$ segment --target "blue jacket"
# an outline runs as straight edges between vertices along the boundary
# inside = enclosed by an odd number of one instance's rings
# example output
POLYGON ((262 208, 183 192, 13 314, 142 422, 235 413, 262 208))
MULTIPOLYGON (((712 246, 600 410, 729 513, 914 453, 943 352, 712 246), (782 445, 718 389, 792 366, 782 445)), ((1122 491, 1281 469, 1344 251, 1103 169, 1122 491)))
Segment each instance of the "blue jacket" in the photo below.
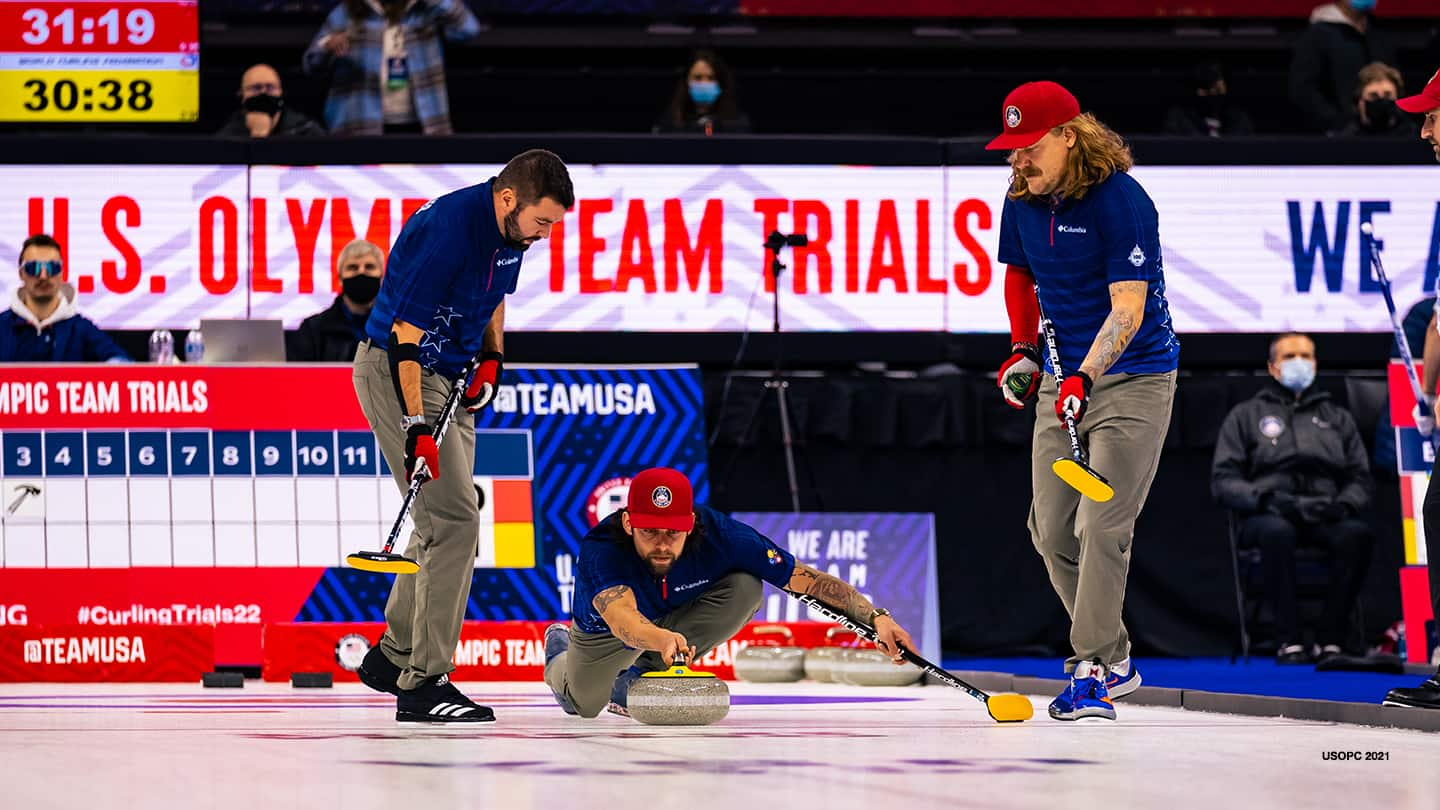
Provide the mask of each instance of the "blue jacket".
POLYGON ((64 291, 60 307, 44 322, 39 322, 21 301, 18 289, 10 309, 0 314, 0 362, 74 362, 97 361, 128 362, 132 360, 121 347, 90 320, 78 314, 70 293, 64 291))
POLYGON ((620 527, 620 512, 610 515, 581 539, 572 615, 577 629, 589 633, 606 633, 611 631, 592 603, 596 594, 619 584, 632 588, 640 614, 653 621, 703 595, 711 584, 730 573, 745 572, 782 589, 791 580, 796 564, 794 556, 749 526, 705 505, 694 505, 699 534, 692 534, 666 576, 656 577, 620 527))
MULTIPOLYGON (((1006 200, 1002 212, 997 256, 1001 263, 1028 268, 1038 285, 1041 307, 1054 326, 1063 370, 1070 374, 1078 369, 1110 312, 1109 284, 1126 281, 1146 281, 1149 290, 1141 325, 1126 349, 1105 374, 1146 374, 1172 371, 1178 367, 1179 343, 1173 328, 1167 302, 1156 208, 1146 192, 1128 173, 1118 172, 1090 188, 1084 197, 1051 202, 1006 200)), ((1051 368, 1047 353, 1044 367, 1051 368)))
POLYGON ((524 250, 509 247, 496 224, 492 180, 455 191, 427 202, 405 223, 390 252, 380 292, 366 324, 366 335, 379 346, 388 346, 389 335, 396 318, 426 331, 420 343, 421 366, 451 378, 482 348, 484 333, 495 309, 516 289, 524 250))

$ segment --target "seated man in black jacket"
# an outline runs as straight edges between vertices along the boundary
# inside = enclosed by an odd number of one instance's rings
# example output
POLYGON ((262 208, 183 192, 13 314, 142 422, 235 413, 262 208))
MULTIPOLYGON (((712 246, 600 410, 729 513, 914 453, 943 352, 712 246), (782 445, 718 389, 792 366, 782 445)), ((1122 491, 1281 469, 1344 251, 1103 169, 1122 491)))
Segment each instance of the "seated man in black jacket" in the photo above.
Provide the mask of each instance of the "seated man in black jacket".
POLYGON ((297 330, 286 334, 287 360, 293 362, 353 362, 359 343, 365 336, 365 325, 380 289, 385 260, 379 247, 362 239, 355 239, 342 249, 338 262, 338 270, 342 291, 329 308, 305 319, 297 330))
POLYGON ((226 136, 264 138, 274 136, 309 136, 326 134, 324 127, 295 108, 286 107, 280 76, 274 68, 265 64, 256 64, 244 72, 238 94, 241 108, 236 110, 216 134, 226 136))
POLYGON ((1313 386, 1316 367, 1313 341, 1303 334, 1287 333, 1275 338, 1270 345, 1268 369, 1275 381, 1229 413, 1219 433, 1212 469, 1212 493, 1219 502, 1238 514, 1241 545, 1259 545, 1262 553, 1266 589, 1275 611, 1279 663, 1308 663, 1313 653, 1301 643, 1295 583, 1295 551, 1297 543, 1328 547, 1331 552, 1331 579, 1316 636, 1317 655, 1321 660, 1341 654, 1347 617, 1358 595, 1370 561, 1374 542, 1368 526, 1356 517, 1370 504, 1372 483, 1364 448, 1352 415, 1332 401, 1329 394, 1313 386))

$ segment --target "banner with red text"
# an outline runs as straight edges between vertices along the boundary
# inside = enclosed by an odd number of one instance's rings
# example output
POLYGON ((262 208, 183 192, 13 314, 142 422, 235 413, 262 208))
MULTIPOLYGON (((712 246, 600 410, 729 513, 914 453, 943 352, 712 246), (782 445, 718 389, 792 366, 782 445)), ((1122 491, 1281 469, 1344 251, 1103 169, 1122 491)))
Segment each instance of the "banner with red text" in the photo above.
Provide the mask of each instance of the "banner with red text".
MULTIPOLYGON (((996 252, 1007 167, 963 167, 575 165, 571 167, 578 201, 548 239, 530 248, 505 323, 515 331, 737 331, 769 328, 773 289, 764 237, 773 230, 808 235, 809 246, 784 250, 780 303, 786 331, 915 331, 1002 332, 1008 329, 996 252)), ((16 254, 26 234, 52 231, 65 246, 66 276, 79 293, 80 310, 107 329, 192 328, 201 318, 278 317, 291 327, 330 304, 338 290, 333 259, 351 238, 366 237, 387 251, 406 221, 426 200, 490 178, 496 165, 361 166, 0 166, 0 253, 16 254)), ((1386 331, 1389 323, 1367 258, 1372 242, 1381 252, 1402 305, 1433 289, 1440 270, 1440 202, 1433 190, 1436 167, 1141 167, 1133 171, 1158 206, 1170 309, 1180 332, 1386 331), (1373 223, 1374 240, 1359 229, 1373 223)), ((17 280, 0 276, 7 294, 17 280)))
POLYGON ((198 682, 203 674, 213 668, 215 628, 212 623, 164 626, 146 625, 99 627, 71 624, 0 626, 0 682, 198 682))
MULTIPOLYGON (((287 681, 293 672, 329 672, 336 681, 358 682, 357 669, 372 645, 377 643, 386 626, 380 622, 308 622, 266 624, 263 629, 263 655, 262 678, 267 681, 287 681)), ((544 677, 544 632, 549 622, 527 621, 464 621, 453 659, 456 668, 452 677, 458 681, 538 681, 544 677)), ((847 635, 828 639, 826 634, 833 624, 814 622, 754 623, 746 624, 732 638, 717 645, 695 660, 694 667, 726 679, 734 679, 735 654, 750 645, 775 646, 778 636, 756 630, 783 627, 789 631, 785 644, 808 648, 824 646, 872 646, 847 635)))

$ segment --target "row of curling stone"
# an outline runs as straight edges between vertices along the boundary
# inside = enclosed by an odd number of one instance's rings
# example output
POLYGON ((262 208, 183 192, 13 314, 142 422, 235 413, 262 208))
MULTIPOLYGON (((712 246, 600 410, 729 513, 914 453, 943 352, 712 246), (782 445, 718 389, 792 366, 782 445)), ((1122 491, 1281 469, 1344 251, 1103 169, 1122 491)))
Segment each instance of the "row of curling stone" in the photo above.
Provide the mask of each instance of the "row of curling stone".
POLYGON ((773 683, 795 682, 805 678, 818 682, 830 682, 861 686, 906 686, 919 682, 924 672, 909 662, 897 667, 888 656, 867 642, 854 637, 854 633, 841 627, 830 628, 826 634, 826 646, 806 650, 793 644, 793 634, 788 628, 777 625, 765 625, 754 629, 753 636, 766 638, 752 642, 736 654, 734 665, 736 677, 743 681, 773 683), (836 641, 841 636, 851 636, 850 642, 836 641))

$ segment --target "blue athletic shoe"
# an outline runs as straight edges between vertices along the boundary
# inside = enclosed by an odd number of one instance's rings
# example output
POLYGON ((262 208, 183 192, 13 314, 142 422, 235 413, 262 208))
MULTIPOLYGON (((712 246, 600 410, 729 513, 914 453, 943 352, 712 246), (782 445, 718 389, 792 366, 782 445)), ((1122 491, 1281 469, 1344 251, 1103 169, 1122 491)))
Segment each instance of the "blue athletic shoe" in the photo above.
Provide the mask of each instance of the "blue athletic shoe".
POLYGON ((1121 662, 1110 666, 1105 681, 1105 688, 1111 700, 1117 700, 1123 698, 1137 690, 1142 684, 1141 676, 1128 657, 1121 662))
POLYGON ((1053 719, 1070 721, 1091 718, 1114 720, 1116 715, 1105 685, 1106 671, 1102 664, 1081 661, 1077 666, 1070 684, 1049 706, 1049 714, 1053 719))
POLYGON ((618 675, 612 689, 611 700, 607 707, 608 712, 622 716, 629 717, 627 704, 628 690, 633 683, 641 677, 642 673, 638 668, 632 666, 618 675))
MULTIPOLYGON (((567 650, 570 644, 569 629, 566 624, 556 623, 547 627, 544 633, 545 662, 546 666, 556 657, 567 650)), ((568 715, 579 715, 572 703, 564 696, 552 690, 552 695, 558 704, 568 715)))

